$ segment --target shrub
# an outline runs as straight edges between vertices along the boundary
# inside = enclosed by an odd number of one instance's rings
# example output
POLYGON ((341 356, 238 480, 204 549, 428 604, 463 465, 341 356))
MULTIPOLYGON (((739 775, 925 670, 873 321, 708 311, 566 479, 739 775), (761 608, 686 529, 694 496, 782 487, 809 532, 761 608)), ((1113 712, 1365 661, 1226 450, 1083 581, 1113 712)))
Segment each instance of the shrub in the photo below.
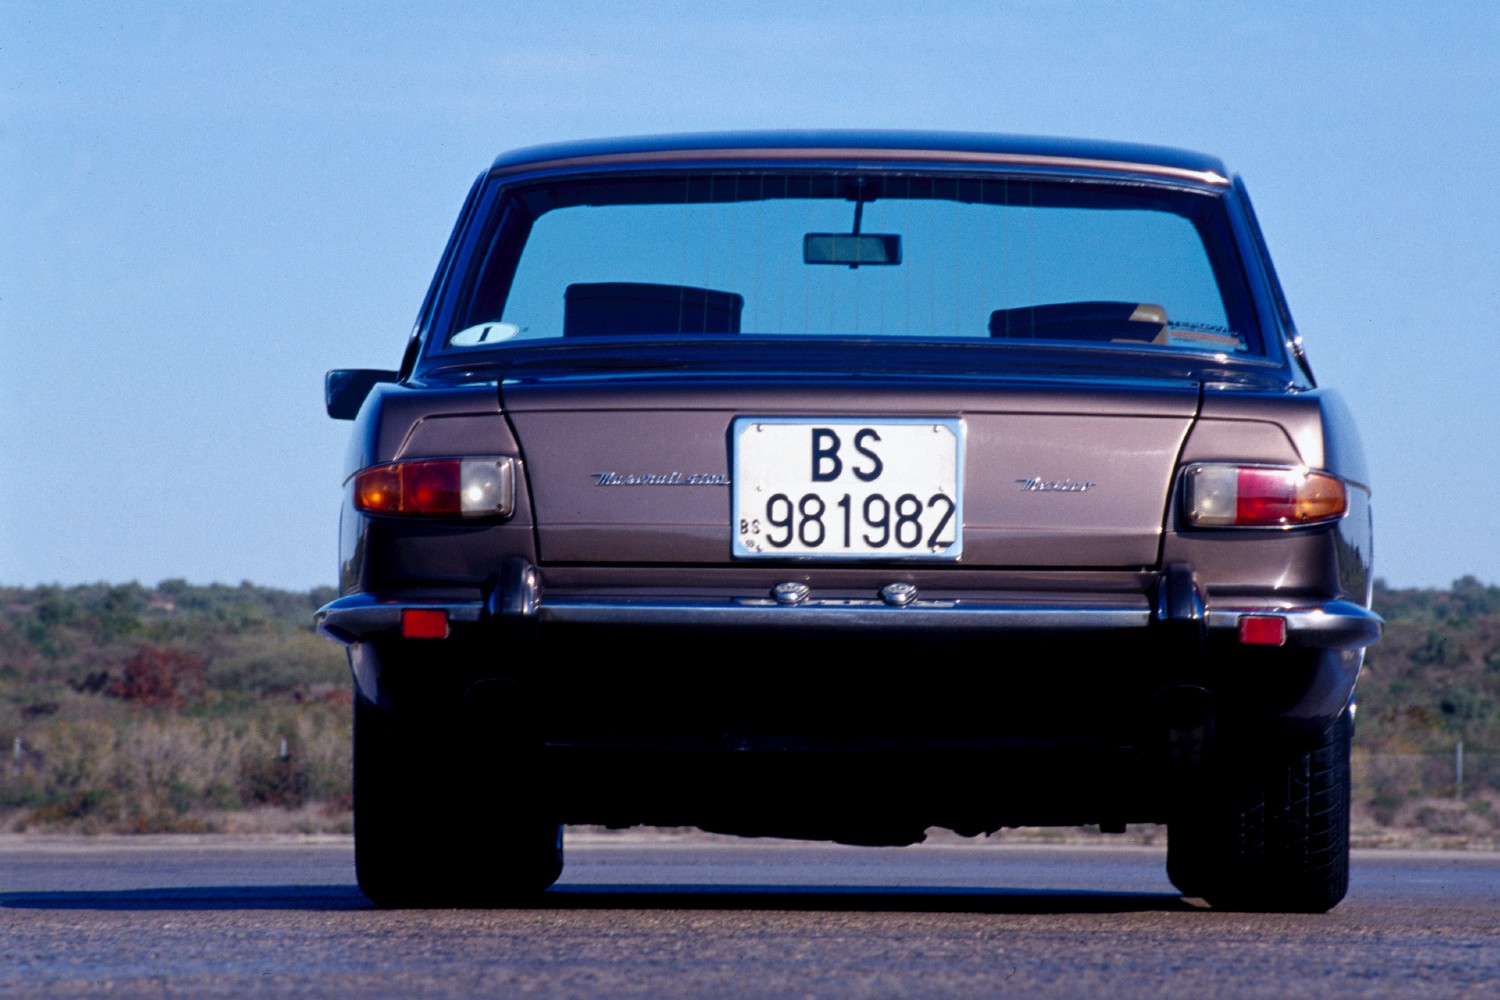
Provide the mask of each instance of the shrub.
POLYGON ((179 707, 191 701, 201 701, 205 693, 204 666, 202 660, 182 650, 142 643, 126 663, 122 677, 109 687, 110 693, 125 700, 148 706, 179 707))

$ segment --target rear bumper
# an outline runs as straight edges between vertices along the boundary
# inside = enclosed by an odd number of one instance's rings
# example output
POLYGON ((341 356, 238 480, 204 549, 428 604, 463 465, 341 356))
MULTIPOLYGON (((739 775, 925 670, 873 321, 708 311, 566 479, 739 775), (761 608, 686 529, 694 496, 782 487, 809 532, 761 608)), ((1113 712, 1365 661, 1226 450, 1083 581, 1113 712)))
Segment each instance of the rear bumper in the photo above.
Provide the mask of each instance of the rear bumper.
POLYGON ((1379 639, 1383 619, 1363 606, 1342 600, 1308 602, 1269 597, 1203 603, 1184 613, 1144 597, 1130 599, 1115 595, 1090 600, 1073 594, 1062 600, 914 600, 903 606, 893 606, 876 599, 806 599, 796 604, 782 604, 771 598, 686 599, 541 597, 507 609, 502 602, 353 594, 329 603, 317 613, 318 628, 326 635, 345 644, 401 634, 403 615, 408 610, 443 611, 454 625, 471 625, 530 620, 542 624, 682 628, 715 628, 763 630, 881 630, 1076 635, 1148 629, 1170 623, 1188 625, 1205 642, 1235 639, 1246 616, 1278 618, 1284 622, 1286 647, 1340 650, 1360 649, 1379 639))
POLYGON ((1382 632, 1380 616, 1349 600, 1291 600, 1267 595, 1207 600, 1186 566, 1163 571, 1151 593, 998 594, 989 599, 917 597, 900 606, 870 598, 804 596, 792 605, 767 597, 675 598, 542 592, 530 566, 512 566, 487 598, 355 594, 338 599, 317 612, 320 631, 348 646, 353 677, 362 696, 381 707, 422 706, 445 712, 462 703, 505 721, 500 729, 536 733, 547 746, 731 749, 1005 748, 1146 746, 1179 731, 1201 741, 1210 716, 1221 734, 1245 746, 1314 740, 1348 706, 1360 671, 1363 649, 1382 632), (418 638, 402 626, 405 614, 443 611, 450 638, 418 638), (1269 618, 1282 624, 1282 643, 1245 642, 1244 621, 1269 618), (638 662, 625 662, 623 650, 644 651, 638 662))

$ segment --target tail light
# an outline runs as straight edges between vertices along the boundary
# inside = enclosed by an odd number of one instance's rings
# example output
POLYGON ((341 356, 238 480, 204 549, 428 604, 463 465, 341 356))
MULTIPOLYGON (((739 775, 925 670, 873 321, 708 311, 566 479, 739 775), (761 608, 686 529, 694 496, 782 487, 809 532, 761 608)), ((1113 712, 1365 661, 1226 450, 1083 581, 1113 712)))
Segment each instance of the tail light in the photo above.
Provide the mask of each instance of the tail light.
POLYGON ((1300 467, 1198 464, 1187 467, 1184 474, 1184 513, 1186 522, 1193 527, 1291 527, 1329 522, 1341 518, 1348 509, 1347 489, 1342 480, 1330 474, 1300 467))
POLYGON ((466 457, 397 462, 371 467, 357 473, 354 478, 354 503, 357 509, 376 514, 448 517, 508 517, 514 512, 515 460, 509 457, 466 457))

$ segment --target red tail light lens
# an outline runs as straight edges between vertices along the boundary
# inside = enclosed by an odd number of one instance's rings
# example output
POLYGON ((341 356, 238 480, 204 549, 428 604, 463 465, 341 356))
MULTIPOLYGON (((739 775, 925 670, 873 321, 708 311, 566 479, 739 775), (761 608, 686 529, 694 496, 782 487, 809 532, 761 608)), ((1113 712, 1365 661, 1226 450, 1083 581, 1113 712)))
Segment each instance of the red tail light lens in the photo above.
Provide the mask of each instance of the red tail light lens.
POLYGON ((403 494, 404 501, 410 513, 427 514, 461 514, 460 480, 461 476, 460 463, 449 461, 412 462, 401 467, 403 494))
POLYGON ((1202 464, 1189 467, 1185 472, 1184 491, 1185 518, 1188 524, 1197 527, 1286 527, 1324 523, 1343 517, 1348 508, 1347 489, 1343 481, 1330 474, 1300 467, 1244 466, 1221 464, 1202 464))
POLYGON ((514 509, 515 461, 510 457, 431 459, 386 464, 362 470, 354 478, 354 504, 358 510, 379 514, 449 517, 510 516, 514 509))

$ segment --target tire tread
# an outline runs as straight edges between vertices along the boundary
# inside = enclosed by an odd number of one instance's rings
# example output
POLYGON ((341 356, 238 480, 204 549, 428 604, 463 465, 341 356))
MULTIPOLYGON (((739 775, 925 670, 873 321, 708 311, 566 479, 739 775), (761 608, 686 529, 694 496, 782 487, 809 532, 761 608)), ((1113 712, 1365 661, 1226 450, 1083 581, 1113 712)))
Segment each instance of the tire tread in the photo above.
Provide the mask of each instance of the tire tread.
POLYGON ((1167 871, 1170 881, 1186 895, 1205 899, 1217 908, 1263 911, 1326 912, 1342 900, 1348 890, 1350 774, 1349 770, 1350 718, 1346 711, 1318 745, 1285 767, 1269 773, 1241 775, 1194 804, 1169 823, 1167 871))

